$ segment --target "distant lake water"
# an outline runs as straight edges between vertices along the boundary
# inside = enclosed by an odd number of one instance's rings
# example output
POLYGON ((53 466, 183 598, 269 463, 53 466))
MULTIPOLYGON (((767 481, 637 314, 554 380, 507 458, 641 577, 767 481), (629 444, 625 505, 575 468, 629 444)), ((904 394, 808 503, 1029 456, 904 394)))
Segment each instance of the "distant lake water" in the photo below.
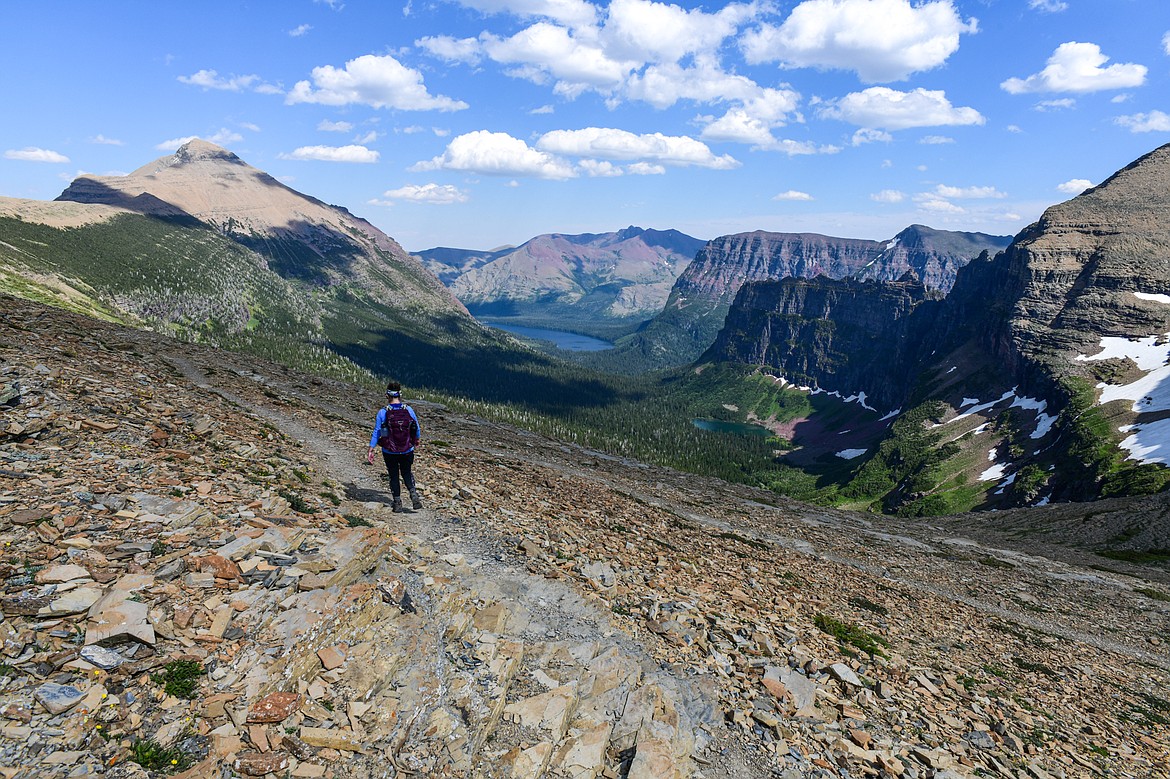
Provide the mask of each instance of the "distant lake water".
POLYGON ((553 342, 558 348, 573 351, 598 351, 613 348, 613 343, 604 340, 571 332, 514 325, 486 321, 482 320, 488 326, 528 338, 553 342))
POLYGON ((755 436, 769 436, 774 435, 771 431, 761 426, 753 424, 705 419, 693 419, 692 422, 696 427, 706 431, 755 436))

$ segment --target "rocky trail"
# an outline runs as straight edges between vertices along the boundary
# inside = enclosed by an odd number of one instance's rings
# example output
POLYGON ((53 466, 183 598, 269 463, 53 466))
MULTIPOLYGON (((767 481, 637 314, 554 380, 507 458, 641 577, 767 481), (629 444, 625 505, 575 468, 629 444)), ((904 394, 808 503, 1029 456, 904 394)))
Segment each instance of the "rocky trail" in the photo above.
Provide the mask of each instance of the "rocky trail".
POLYGON ((0 389, 20 387, 0 398, 0 776, 546 777, 1170 777, 1170 589, 1165 569, 1109 560, 1092 567, 1084 551, 997 530, 985 517, 967 535, 956 517, 914 524, 805 506, 753 489, 617 459, 416 401, 426 437, 416 467, 425 509, 391 514, 384 472, 362 459, 379 397, 366 390, 4 298, 0 329, 0 389))

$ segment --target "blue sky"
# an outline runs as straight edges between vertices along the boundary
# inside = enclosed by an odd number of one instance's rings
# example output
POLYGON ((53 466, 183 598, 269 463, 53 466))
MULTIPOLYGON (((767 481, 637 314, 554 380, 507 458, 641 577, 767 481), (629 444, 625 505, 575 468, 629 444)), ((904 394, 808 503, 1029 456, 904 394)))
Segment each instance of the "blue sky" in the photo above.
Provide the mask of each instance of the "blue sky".
POLYGON ((1170 4, 1164 0, 822 0, 713 4, 568 0, 275 0, 249 3, 91 2, 5 3, 1 33, 0 195, 51 200, 79 173, 126 174, 196 136, 218 143, 295 188, 366 217, 412 251, 439 246, 483 249, 518 243, 540 233, 609 232, 629 225, 682 231, 702 239, 757 229, 885 239, 911 223, 1012 235, 1044 211, 1170 140, 1170 4))

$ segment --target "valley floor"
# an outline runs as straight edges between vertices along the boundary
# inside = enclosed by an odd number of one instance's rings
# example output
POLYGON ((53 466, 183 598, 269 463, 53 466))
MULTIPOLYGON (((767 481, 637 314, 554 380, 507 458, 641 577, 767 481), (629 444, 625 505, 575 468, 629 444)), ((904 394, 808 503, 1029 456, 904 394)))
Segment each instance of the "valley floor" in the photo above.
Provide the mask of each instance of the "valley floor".
POLYGON ((750 488, 625 461, 416 402, 426 437, 416 467, 426 507, 417 513, 392 514, 384 472, 363 462, 377 395, 245 358, 155 338, 6 298, 0 324, 0 389, 19 379, 23 401, 0 413, 0 566, 5 576, 0 629, 0 776, 145 776, 168 770, 188 775, 557 777, 1170 776, 1170 589, 1165 572, 1112 561, 1100 568, 1050 533, 1043 548, 1015 525, 1003 532, 984 516, 969 535, 956 518, 916 524, 805 506, 750 488), (192 699, 166 681, 191 659, 202 669, 192 699))

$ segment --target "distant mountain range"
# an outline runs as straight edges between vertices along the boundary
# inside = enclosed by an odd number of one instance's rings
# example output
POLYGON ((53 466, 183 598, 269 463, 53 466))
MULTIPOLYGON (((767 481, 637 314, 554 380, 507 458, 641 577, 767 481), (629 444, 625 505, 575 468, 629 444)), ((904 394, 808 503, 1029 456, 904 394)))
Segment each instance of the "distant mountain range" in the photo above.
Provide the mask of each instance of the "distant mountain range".
POLYGON ((619 354, 605 356, 610 364, 625 363, 626 371, 690 363, 711 345, 722 326, 733 299, 744 284, 756 281, 814 277, 895 280, 909 272, 932 289, 946 293, 954 282, 958 269, 984 252, 994 253, 1008 246, 1012 237, 938 230, 914 224, 887 241, 840 238, 808 233, 776 233, 759 231, 719 237, 707 243, 677 280, 661 313, 619 344, 619 354))
POLYGON ((674 230, 657 231, 631 226, 620 231, 597 234, 548 234, 535 237, 520 246, 485 251, 439 248, 418 252, 416 256, 477 316, 509 319, 540 326, 573 327, 589 332, 608 332, 623 325, 629 329, 660 312, 675 281, 705 242, 674 230))
POLYGON ((910 277, 891 285, 822 278, 753 282, 739 289, 719 335, 702 360, 756 364, 765 373, 810 391, 852 400, 853 413, 814 414, 792 427, 799 449, 789 457, 809 468, 852 469, 844 495, 905 514, 934 513, 1160 491, 1170 480, 1170 338, 1170 144, 1152 152, 1073 200, 1054 206, 995 257, 986 255, 960 269, 945 299, 910 277))

